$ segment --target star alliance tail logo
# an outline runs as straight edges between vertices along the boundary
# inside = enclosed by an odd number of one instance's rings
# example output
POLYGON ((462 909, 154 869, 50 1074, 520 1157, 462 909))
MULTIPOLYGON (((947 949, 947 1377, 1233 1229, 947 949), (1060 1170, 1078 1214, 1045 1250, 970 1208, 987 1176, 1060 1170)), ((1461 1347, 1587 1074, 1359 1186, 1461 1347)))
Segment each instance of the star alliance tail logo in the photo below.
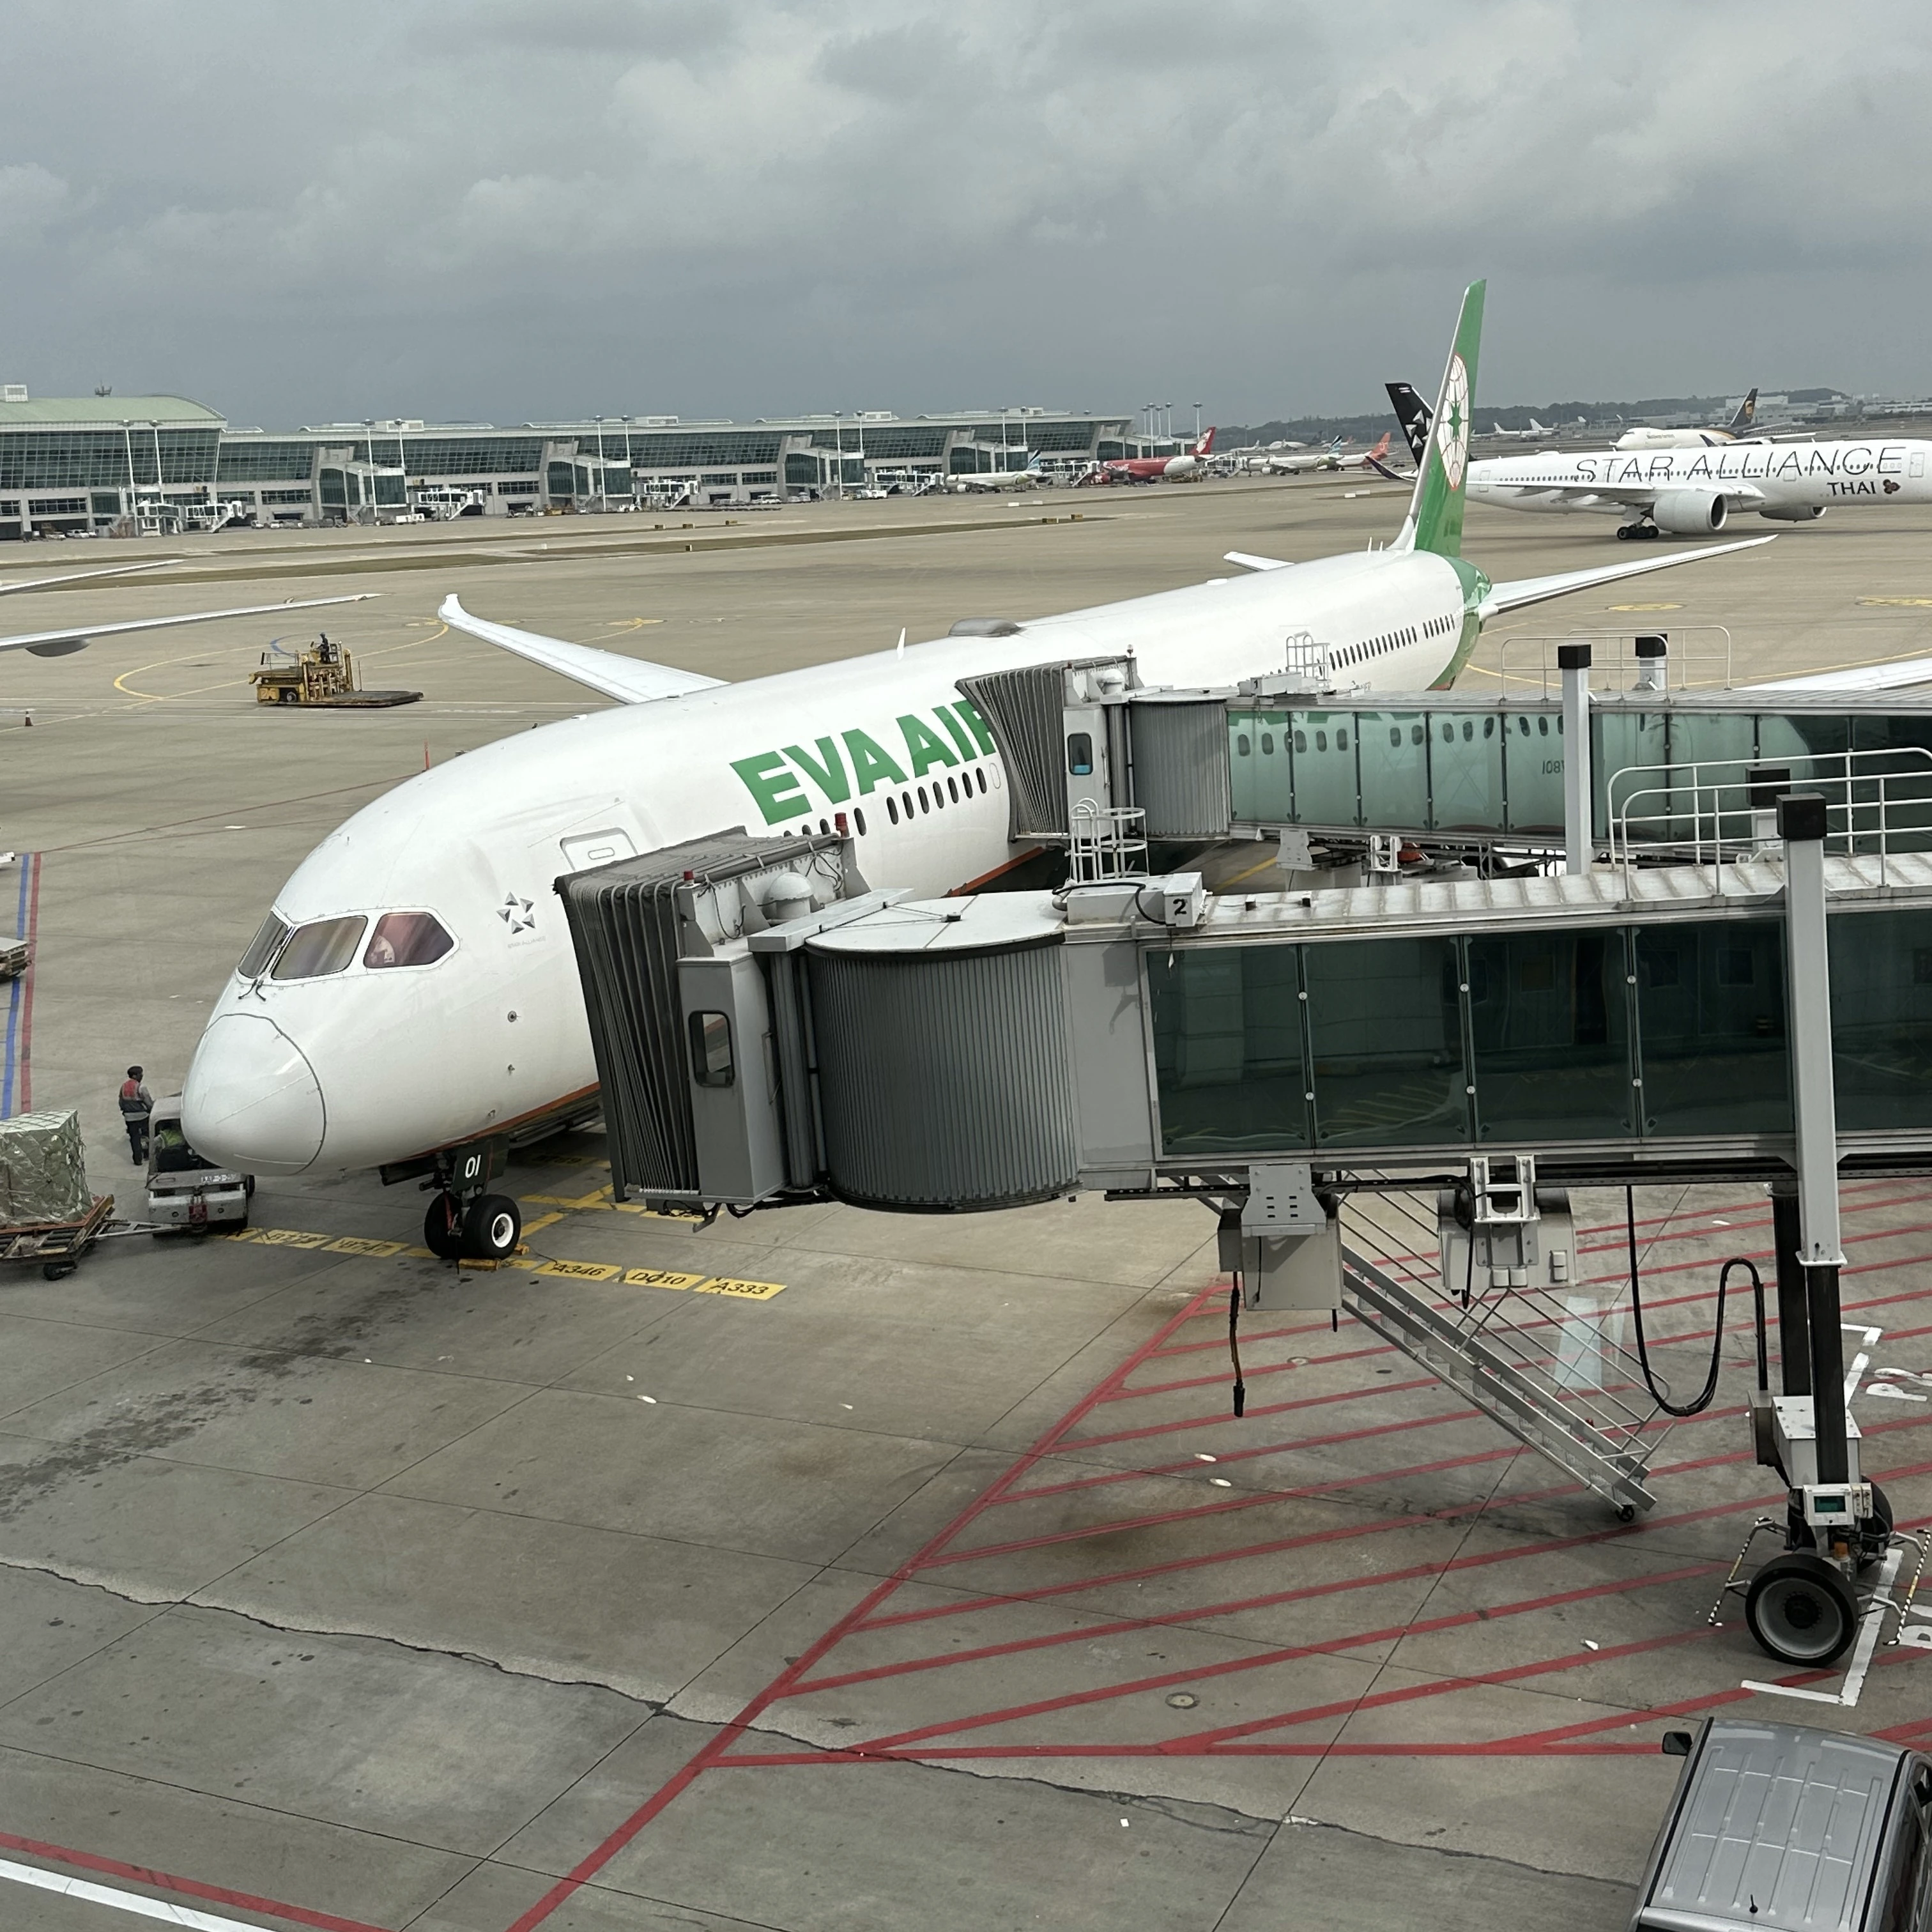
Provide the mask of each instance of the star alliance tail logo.
POLYGON ((1466 367, 1460 355, 1453 353, 1445 379, 1436 436, 1448 486, 1452 492, 1460 488, 1465 471, 1469 429, 1469 391, 1466 367))

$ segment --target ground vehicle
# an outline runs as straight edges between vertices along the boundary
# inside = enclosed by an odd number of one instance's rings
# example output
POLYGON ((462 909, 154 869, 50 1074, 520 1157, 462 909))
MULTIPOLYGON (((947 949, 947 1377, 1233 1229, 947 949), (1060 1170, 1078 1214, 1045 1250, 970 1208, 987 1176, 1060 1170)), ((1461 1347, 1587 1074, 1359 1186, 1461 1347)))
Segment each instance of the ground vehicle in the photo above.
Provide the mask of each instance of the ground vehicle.
POLYGON ((1664 1748, 1687 1760, 1639 1890, 1632 1932, 1731 1932, 1731 1928, 1816 1928, 1816 1932, 1925 1932, 1932 1927, 1932 1858, 1927 1855, 1928 1816, 1932 1814, 1932 1762, 1918 1752, 1873 1738, 1794 1725, 1710 1718, 1695 1738, 1682 1731, 1667 1736, 1664 1748))
POLYGON ((212 1227, 237 1228, 246 1226, 254 1177, 214 1166, 195 1150, 188 1140, 182 1124, 179 1095, 158 1100, 151 1115, 146 1183, 146 1215, 149 1221, 161 1224, 161 1231, 181 1229, 201 1232, 212 1227))
POLYGON ((250 675, 259 704, 267 705, 301 705, 335 708, 386 708, 418 700, 422 693, 398 689, 365 690, 359 686, 351 653, 321 634, 316 646, 292 655, 277 643, 261 655, 262 668, 250 675))

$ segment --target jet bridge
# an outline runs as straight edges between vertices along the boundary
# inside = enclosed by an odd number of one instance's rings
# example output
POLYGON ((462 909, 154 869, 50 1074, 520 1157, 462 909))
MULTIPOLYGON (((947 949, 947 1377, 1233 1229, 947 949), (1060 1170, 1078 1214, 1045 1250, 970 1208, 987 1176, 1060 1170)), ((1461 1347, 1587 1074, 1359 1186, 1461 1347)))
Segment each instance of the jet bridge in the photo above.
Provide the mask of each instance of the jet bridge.
POLYGON ((1769 1389, 1760 1294, 1759 1457, 1784 1472, 1793 1498, 1786 1551, 1761 1570, 1747 1615, 1773 1654, 1813 1662, 1818 1618, 1849 1639, 1858 1615, 1850 1577, 1891 1535, 1846 1412, 1837 1285, 1839 1175, 1932 1173, 1932 852, 1905 849, 1882 803, 1870 852, 1822 794, 1779 796, 1767 847, 1694 866, 1624 862, 1580 874, 1411 880, 1327 891, 1210 896, 1197 874, 1080 876, 1058 893, 994 893, 920 902, 867 890, 844 841, 718 838, 560 878, 603 1085, 618 1197, 711 1214, 815 1199, 912 1213, 1001 1209, 1092 1190, 1118 1199, 1192 1197, 1216 1210, 1237 1306, 1347 1311, 1628 1516, 1648 1506, 1649 1430, 1685 1408, 1620 1341, 1611 1306, 1576 1276, 1569 1189, 1652 1180, 1762 1180, 1774 1190, 1783 1394, 1769 1389), (1390 1245, 1389 1210, 1412 1232, 1390 1245))
POLYGON ((1560 850, 1566 842, 1568 748, 1580 722, 1587 731, 1588 845, 1697 856, 1714 843, 1736 851, 1770 839, 1770 808, 1778 790, 1824 785, 1834 803, 1858 808, 1843 827, 1875 850, 1882 818, 1893 848, 1932 848, 1932 697, 1903 693, 1666 688, 1661 636, 1636 639, 1640 681, 1628 690, 1588 690, 1588 647, 1558 646, 1582 662, 1584 702, 1570 706, 1546 678, 1479 697, 1461 691, 1370 694, 1307 646, 1283 674, 1225 691, 1143 687, 1132 658, 1088 659, 962 680, 961 688, 986 718, 1004 754, 1013 839, 1076 846, 1132 811, 1141 836, 1168 845, 1281 836, 1356 851, 1375 838, 1457 852, 1497 847, 1560 850))

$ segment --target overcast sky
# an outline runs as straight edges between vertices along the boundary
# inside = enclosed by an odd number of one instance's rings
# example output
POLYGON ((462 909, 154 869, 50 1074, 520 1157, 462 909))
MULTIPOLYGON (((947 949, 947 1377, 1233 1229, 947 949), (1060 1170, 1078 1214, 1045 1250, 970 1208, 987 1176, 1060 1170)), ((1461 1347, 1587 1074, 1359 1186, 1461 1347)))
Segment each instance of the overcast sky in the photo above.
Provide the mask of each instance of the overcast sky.
POLYGON ((0 91, 0 376, 45 394, 173 392, 268 427, 387 415, 517 422, 608 413, 729 416, 1034 403, 1126 411, 1153 398, 1228 422, 1376 408, 1387 376, 1436 386, 1462 283, 1490 278, 1479 394, 1486 402, 1740 391, 1752 381, 1918 394, 1932 388, 1924 109, 1932 9, 1892 0, 1829 9, 1790 0, 337 0, 304 6, 251 1, 8 0, 0 91))

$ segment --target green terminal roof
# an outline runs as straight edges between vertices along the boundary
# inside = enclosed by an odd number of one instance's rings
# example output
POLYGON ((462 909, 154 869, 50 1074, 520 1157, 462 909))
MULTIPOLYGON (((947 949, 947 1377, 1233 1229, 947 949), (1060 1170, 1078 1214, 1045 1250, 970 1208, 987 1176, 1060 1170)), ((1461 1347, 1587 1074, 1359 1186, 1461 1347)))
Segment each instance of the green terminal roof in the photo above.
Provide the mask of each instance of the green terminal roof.
POLYGON ((84 424, 118 427, 128 422, 142 427, 152 422, 166 427, 224 427, 225 418, 200 404, 176 396, 112 395, 75 398, 36 398, 26 402, 0 401, 0 428, 84 424))

